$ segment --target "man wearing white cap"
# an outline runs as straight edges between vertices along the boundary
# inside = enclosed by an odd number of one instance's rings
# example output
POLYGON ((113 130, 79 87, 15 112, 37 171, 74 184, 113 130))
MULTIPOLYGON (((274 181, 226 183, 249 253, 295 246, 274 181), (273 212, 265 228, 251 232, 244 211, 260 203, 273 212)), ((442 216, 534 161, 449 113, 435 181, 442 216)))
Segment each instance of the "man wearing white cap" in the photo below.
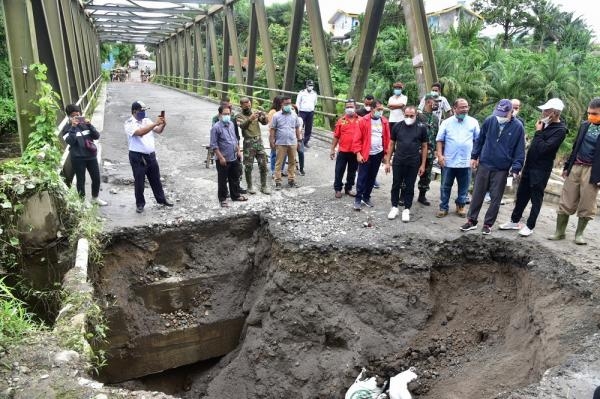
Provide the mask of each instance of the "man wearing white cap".
POLYGON ((560 118, 561 113, 564 108, 563 102, 557 98, 553 98, 538 108, 542 111, 541 119, 536 123, 536 130, 529 147, 517 192, 515 204, 510 221, 501 225, 500 230, 519 230, 519 235, 528 236, 532 234, 543 202, 544 191, 550 176, 558 149, 564 140, 568 131, 566 125, 560 118), (525 226, 520 223, 525 208, 531 199, 531 210, 525 226))
POLYGON ((581 124, 570 155, 564 166, 563 175, 565 179, 561 194, 557 216, 556 233, 548 239, 555 240, 564 239, 569 216, 577 212, 578 220, 575 236, 575 243, 583 246, 586 242, 583 237, 583 233, 589 221, 595 217, 597 209, 596 200, 600 185, 600 139, 600 97, 592 99, 587 108, 587 120, 581 124))

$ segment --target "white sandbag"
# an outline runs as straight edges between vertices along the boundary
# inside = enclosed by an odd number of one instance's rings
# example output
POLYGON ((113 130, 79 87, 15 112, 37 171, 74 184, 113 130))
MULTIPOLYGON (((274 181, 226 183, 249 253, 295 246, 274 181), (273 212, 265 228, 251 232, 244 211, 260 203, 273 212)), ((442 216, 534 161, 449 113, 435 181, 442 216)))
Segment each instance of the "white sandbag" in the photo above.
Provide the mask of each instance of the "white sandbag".
POLYGON ((407 370, 398 374, 390 379, 389 398, 392 399, 413 399, 408 389, 408 383, 414 380, 418 377, 413 368, 407 370))
POLYGON ((363 368, 361 372, 358 376, 355 381, 348 390, 345 395, 345 399, 376 399, 382 393, 382 389, 377 386, 376 376, 367 379, 363 377, 367 369, 363 368))

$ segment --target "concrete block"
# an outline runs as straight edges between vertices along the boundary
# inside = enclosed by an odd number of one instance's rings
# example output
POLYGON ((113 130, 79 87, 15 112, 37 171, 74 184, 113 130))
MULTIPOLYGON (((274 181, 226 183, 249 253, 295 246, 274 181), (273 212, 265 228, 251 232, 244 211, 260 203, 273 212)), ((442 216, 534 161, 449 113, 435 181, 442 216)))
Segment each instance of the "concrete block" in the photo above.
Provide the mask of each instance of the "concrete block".
POLYGON ((45 243, 56 239, 57 233, 59 231, 60 223, 58 216, 58 211, 53 199, 48 192, 44 191, 33 195, 26 200, 24 205, 24 209, 18 223, 19 232, 22 232, 20 238, 24 246, 31 245, 40 246, 45 243))

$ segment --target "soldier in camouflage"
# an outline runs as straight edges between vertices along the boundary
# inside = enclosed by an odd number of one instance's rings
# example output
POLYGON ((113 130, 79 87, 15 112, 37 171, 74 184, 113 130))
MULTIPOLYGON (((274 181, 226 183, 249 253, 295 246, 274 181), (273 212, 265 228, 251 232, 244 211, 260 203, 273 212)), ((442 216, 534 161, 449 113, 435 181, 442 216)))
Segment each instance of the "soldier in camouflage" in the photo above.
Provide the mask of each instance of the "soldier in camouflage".
POLYGON ((267 184, 267 156, 265 152, 262 140, 260 127, 259 123, 263 125, 267 125, 267 117, 264 112, 252 110, 252 105, 249 98, 244 97, 239 100, 242 112, 236 115, 235 119, 242 132, 243 141, 243 160, 245 176, 247 184, 247 190, 249 194, 257 193, 253 186, 252 179, 252 170, 255 157, 259 166, 261 185, 260 191, 265 194, 271 194, 267 184))
POLYGON ((429 140, 428 145, 428 150, 425 173, 419 178, 418 187, 419 191, 418 202, 426 206, 430 206, 430 202, 426 197, 426 193, 430 188, 433 160, 436 147, 436 137, 439 127, 439 120, 436 114, 439 105, 437 100, 439 97, 437 93, 432 92, 425 96, 423 109, 419 114, 418 121, 426 126, 429 140))

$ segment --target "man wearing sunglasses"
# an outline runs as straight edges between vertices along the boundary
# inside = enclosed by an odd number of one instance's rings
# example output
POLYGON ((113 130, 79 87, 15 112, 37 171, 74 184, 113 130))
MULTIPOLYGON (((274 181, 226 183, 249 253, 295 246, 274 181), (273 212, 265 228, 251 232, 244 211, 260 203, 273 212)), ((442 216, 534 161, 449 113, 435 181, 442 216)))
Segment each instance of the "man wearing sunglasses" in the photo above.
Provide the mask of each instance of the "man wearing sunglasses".
POLYGON ((548 239, 555 240, 560 240, 564 239, 569 216, 577 212, 578 220, 575 236, 575 244, 586 245, 583 233, 589 221, 595 218, 597 208, 596 200, 600 185, 600 141, 598 137, 600 133, 600 97, 592 99, 588 106, 587 120, 581 124, 570 155, 564 166, 563 175, 565 179, 561 194, 557 216, 556 233, 548 239))

